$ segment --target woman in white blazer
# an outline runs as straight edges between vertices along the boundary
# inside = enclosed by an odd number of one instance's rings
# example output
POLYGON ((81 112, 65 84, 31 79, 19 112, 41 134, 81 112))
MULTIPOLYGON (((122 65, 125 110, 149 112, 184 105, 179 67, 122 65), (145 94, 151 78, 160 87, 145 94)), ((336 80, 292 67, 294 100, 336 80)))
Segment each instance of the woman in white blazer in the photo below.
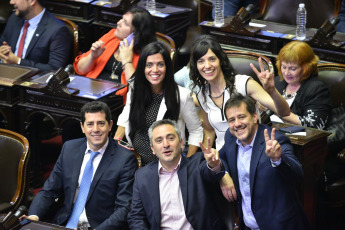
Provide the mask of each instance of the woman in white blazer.
POLYGON ((203 138, 203 130, 189 89, 178 86, 174 80, 172 63, 170 57, 167 47, 159 42, 152 42, 143 49, 139 59, 137 68, 134 74, 134 80, 127 95, 127 102, 121 115, 119 116, 117 124, 119 126, 113 139, 122 139, 126 134, 126 139, 134 148, 137 153, 141 156, 143 165, 145 165, 157 159, 152 153, 150 146, 150 141, 148 135, 148 129, 154 121, 168 118, 176 121, 182 133, 183 142, 186 143, 185 132, 186 125, 189 133, 188 142, 189 146, 187 156, 191 156, 197 151, 199 144, 203 138))

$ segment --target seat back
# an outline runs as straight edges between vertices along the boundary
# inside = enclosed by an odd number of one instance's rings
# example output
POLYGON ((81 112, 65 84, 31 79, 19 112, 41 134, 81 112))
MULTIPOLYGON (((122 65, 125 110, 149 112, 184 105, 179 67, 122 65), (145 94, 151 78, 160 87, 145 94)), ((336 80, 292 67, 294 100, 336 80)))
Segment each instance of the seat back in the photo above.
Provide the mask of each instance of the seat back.
POLYGON ((307 11, 307 28, 318 28, 328 19, 330 19, 336 15, 338 10, 340 6, 340 0, 318 0, 316 3, 315 0, 263 0, 264 4, 264 12, 262 18, 262 20, 292 25, 296 25, 296 14, 298 7, 299 3, 304 3, 307 11))
POLYGON ((55 16, 64 23, 69 29, 72 35, 73 39, 73 45, 72 60, 71 59, 72 63, 76 57, 77 55, 78 57, 79 47, 79 43, 78 39, 79 39, 78 27, 75 23, 68 19, 59 16, 55 16))
POLYGON ((226 53, 234 70, 235 74, 244 74, 250 76, 260 84, 261 84, 255 73, 253 71, 250 66, 250 62, 251 63, 260 71, 260 67, 258 59, 260 57, 262 60, 263 65, 266 71, 267 70, 268 70, 272 72, 274 71, 274 67, 270 59, 265 56, 256 53, 240 51, 233 51, 227 50, 226 53))
POLYGON ((168 48, 170 52, 170 56, 172 60, 173 65, 174 64, 176 52, 176 49, 174 40, 170 37, 164 34, 157 32, 156 33, 157 40, 165 44, 168 48))
POLYGON ((23 136, 10 130, 0 129, 0 179, 1 183, 0 190, 0 212, 3 213, 13 210, 17 209, 20 205, 26 201, 27 194, 28 188, 28 174, 29 148, 29 144, 27 139, 23 136))
POLYGON ((336 108, 341 106, 345 108, 345 64, 328 63, 318 64, 318 75, 319 79, 323 81, 328 87, 330 92, 331 97, 331 101, 333 108, 336 108))

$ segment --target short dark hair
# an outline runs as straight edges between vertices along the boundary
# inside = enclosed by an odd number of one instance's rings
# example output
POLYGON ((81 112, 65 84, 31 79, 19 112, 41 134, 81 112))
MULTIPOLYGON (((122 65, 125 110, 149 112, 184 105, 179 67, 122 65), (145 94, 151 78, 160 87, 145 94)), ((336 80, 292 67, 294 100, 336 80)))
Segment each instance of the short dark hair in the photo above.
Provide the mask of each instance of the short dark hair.
POLYGON ((162 119, 164 120, 159 120, 153 123, 150 127, 148 131, 148 134, 150 141, 151 146, 153 144, 153 140, 152 139, 153 135, 152 134, 154 129, 160 126, 165 125, 170 125, 174 127, 176 133, 177 133, 179 141, 181 141, 182 137, 181 136, 181 132, 178 127, 176 122, 172 120, 168 119, 162 119))
POLYGON ((111 118, 112 117, 110 108, 109 107, 106 103, 99 101, 94 101, 86 103, 81 109, 81 113, 80 116, 82 124, 84 124, 85 120, 85 114, 88 113, 92 113, 103 112, 105 113, 107 122, 110 124, 111 118))
POLYGON ((231 95, 230 99, 226 102, 224 110, 226 115, 226 113, 227 109, 235 107, 240 107, 242 103, 245 103, 247 108, 247 111, 253 116, 256 111, 255 102, 251 97, 247 96, 243 96, 242 94, 236 93, 232 95, 231 95))

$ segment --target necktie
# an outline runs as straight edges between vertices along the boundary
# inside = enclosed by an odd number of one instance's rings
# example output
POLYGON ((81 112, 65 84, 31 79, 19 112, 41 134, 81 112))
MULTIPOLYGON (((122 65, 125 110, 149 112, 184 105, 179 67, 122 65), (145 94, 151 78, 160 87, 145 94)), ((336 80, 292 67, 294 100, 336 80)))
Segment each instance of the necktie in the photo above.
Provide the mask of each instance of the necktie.
POLYGON ((26 21, 24 25, 23 33, 22 34, 19 45, 17 55, 20 59, 22 56, 22 54, 24 46, 25 39, 27 32, 27 30, 29 26, 30 25, 28 21, 26 21))
POLYGON ((79 221, 80 216, 85 206, 86 201, 89 191, 91 183, 91 181, 93 173, 93 163, 92 165, 93 159, 100 153, 98 152, 94 152, 90 150, 89 151, 91 154, 91 156, 85 167, 80 186, 77 198, 74 204, 72 213, 70 218, 66 226, 67 228, 71 228, 72 229, 76 228, 79 221))

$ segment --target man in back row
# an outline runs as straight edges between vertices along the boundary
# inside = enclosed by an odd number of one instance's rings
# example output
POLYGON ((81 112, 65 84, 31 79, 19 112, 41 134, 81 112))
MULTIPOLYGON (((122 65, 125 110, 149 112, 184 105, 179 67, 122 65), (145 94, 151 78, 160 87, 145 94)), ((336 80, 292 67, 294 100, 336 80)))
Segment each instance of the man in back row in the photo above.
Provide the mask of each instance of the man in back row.
POLYGON ((0 59, 3 63, 14 64, 38 68, 39 70, 44 71, 56 70, 61 67, 65 67, 72 60, 70 60, 72 48, 72 36, 68 28, 59 20, 50 13, 41 5, 40 0, 10 0, 10 4, 13 5, 14 12, 9 18, 4 31, 0 38, 0 59))

